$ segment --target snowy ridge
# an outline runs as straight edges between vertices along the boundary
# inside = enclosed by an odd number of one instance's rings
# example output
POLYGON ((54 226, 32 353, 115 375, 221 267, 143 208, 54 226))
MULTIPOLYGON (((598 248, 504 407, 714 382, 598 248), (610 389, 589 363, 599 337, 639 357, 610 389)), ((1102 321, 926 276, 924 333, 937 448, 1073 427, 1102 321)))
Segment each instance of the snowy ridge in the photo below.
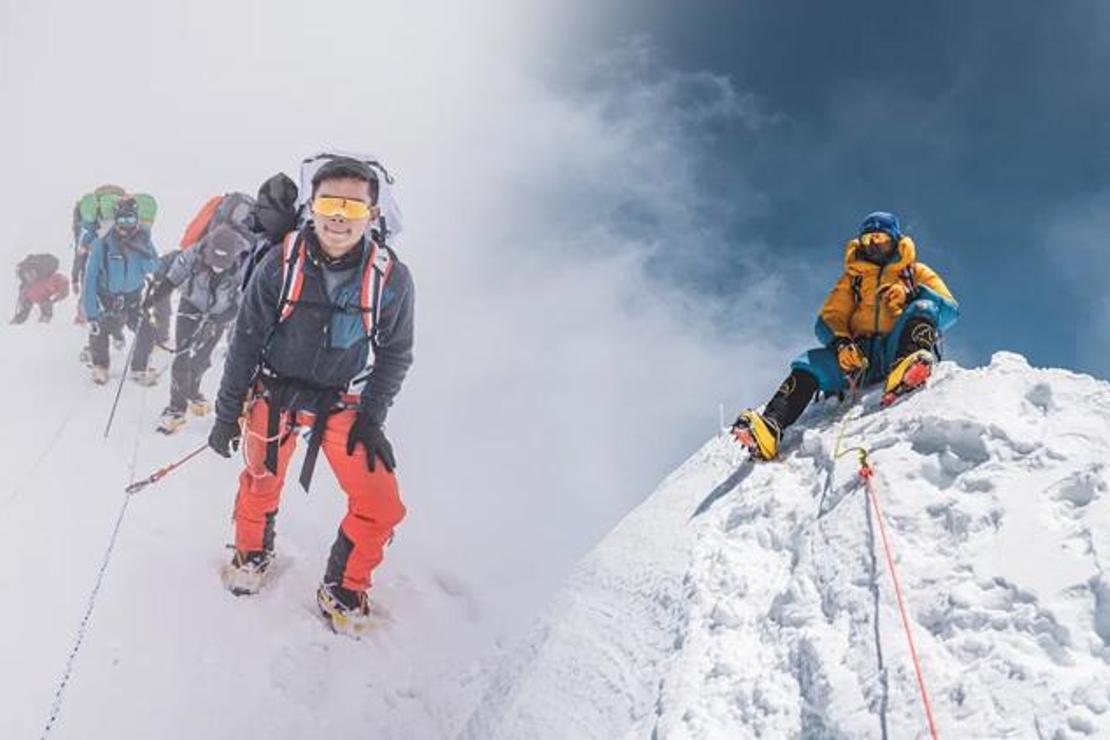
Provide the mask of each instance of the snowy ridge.
MULTIPOLYGON (((856 455, 832 459, 844 409, 827 402, 816 406, 788 433, 782 462, 752 466, 728 438, 715 438, 687 462, 585 559, 527 645, 508 658, 462 734, 467 738, 927 737, 927 727, 880 542, 857 473, 856 455)), ((1064 371, 1032 369, 1019 355, 998 353, 987 368, 968 370, 942 362, 928 391, 883 412, 873 392, 848 411, 844 447, 867 446, 941 737, 1110 737, 1110 502, 1106 464, 1110 431, 1110 384, 1064 371)))

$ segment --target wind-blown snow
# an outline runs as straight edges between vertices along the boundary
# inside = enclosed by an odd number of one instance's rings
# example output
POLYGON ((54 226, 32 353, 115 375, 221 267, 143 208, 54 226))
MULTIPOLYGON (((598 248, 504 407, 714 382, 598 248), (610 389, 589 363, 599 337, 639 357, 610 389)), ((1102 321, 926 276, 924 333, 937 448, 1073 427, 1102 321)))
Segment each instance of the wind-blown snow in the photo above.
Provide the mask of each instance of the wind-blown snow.
MULTIPOLYGON (((462 734, 468 738, 550 738, 925 737, 926 722, 875 523, 869 512, 855 453, 832 459, 845 409, 830 401, 817 406, 788 433, 782 462, 751 466, 727 436, 708 442, 583 561, 525 647, 508 655, 462 734)), ((1032 369, 1019 355, 998 353, 988 367, 968 371, 942 362, 929 390, 883 412, 873 391, 848 411, 843 447, 867 446, 941 737, 1110 737, 1110 504, 1106 466, 1110 426, 1110 384, 1064 371, 1032 369)))

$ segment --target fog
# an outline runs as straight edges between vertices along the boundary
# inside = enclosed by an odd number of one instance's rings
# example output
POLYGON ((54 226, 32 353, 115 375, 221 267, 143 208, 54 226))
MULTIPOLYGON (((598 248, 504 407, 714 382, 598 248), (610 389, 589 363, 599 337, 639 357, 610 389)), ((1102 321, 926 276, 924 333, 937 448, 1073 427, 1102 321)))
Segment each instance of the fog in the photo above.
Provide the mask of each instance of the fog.
MULTIPOLYGON (((591 84, 572 85, 544 76, 566 25, 516 3, 452 4, 200 2, 165 5, 120 1, 92 5, 6 0, 0 8, 0 119, 6 240, 1 248, 9 266, 28 251, 54 251, 68 267, 70 214, 75 199, 104 181, 155 195, 161 204, 154 241, 164 251, 174 246, 188 218, 211 193, 256 189, 261 180, 323 146, 376 152, 395 175, 406 228, 395 246, 416 280, 416 362, 388 422, 409 515, 388 555, 389 567, 403 571, 406 560, 449 563, 486 594, 492 613, 521 621, 535 614, 570 566, 718 426, 718 403, 730 419, 740 405, 765 401, 800 334, 778 334, 771 314, 781 285, 760 266, 761 244, 728 245, 715 219, 745 203, 721 203, 698 180, 702 128, 722 119, 759 122, 727 80, 666 69, 643 44, 617 45, 603 59, 559 60, 591 84), (759 277, 722 305, 669 278, 708 247, 746 250, 759 277)), ((236 469, 228 463, 228 508, 233 496, 236 469)), ((73 383, 88 383, 84 369, 74 361, 73 383)), ((0 286, 0 298, 11 301, 15 281, 0 286)), ((73 300, 58 309, 68 320, 73 300)))

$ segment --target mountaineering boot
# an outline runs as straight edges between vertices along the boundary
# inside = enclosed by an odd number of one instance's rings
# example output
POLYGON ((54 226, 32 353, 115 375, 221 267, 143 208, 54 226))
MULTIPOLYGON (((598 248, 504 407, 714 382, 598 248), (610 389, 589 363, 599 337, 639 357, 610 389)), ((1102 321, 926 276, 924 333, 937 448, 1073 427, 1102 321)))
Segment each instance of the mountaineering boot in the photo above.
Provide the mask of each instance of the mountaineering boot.
POLYGON ((149 387, 156 385, 158 380, 158 372, 150 367, 146 369, 136 370, 131 370, 131 377, 133 381, 142 386, 149 387))
POLYGON ((200 417, 208 415, 212 409, 212 403, 202 394, 198 393, 195 397, 189 400, 189 411, 194 415, 200 417))
POLYGON ((258 551, 244 552, 236 550, 230 563, 223 568, 222 579, 225 586, 232 594, 239 596, 256 594, 260 591, 264 583, 266 574, 273 561, 273 553, 268 551, 258 551))
POLYGON ((751 454, 765 460, 771 460, 777 455, 781 437, 781 431, 779 425, 772 419, 761 414, 754 410, 748 410, 741 413, 732 427, 732 433, 737 442, 745 446, 751 454))
POLYGON ((358 638, 371 624, 371 611, 366 591, 355 591, 334 583, 320 583, 317 593, 317 602, 321 612, 328 621, 331 628, 337 633, 358 638))
POLYGON ((92 366, 91 375, 93 382, 98 385, 103 385, 107 383, 109 378, 109 372, 106 367, 96 366, 92 366))
POLYGON ((157 430, 162 433, 168 435, 173 433, 186 424, 186 416, 184 411, 167 407, 162 413, 157 430))
POLYGON ((894 365, 886 380, 881 405, 885 407, 891 405, 901 397, 922 388, 930 376, 936 359, 932 352, 926 349, 920 349, 903 358, 894 365))

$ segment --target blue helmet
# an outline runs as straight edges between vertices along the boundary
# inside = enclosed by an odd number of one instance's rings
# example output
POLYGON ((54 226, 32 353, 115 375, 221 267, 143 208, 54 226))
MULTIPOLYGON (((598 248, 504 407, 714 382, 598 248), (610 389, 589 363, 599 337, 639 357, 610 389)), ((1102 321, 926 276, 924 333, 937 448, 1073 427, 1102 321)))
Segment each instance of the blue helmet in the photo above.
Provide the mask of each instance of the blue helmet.
POLYGON ((896 216, 888 212, 877 211, 870 214, 864 219, 860 226, 859 231, 860 235, 870 232, 884 232, 890 235, 896 243, 902 236, 899 222, 896 216))

